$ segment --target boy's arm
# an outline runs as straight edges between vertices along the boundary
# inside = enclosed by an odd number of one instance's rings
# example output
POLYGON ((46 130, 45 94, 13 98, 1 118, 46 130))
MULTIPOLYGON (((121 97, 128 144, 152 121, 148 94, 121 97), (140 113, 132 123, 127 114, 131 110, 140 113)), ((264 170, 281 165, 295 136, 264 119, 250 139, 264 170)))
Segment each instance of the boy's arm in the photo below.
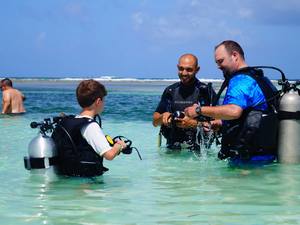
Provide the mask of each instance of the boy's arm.
POLYGON ((90 146, 94 149, 96 153, 108 160, 111 160, 115 158, 122 150, 122 149, 126 147, 126 145, 123 141, 119 141, 112 146, 114 147, 110 147, 109 143, 107 141, 103 132, 97 123, 93 122, 89 124, 81 131, 82 135, 86 140, 90 146))
POLYGON ((126 146, 126 144, 122 141, 117 141, 119 142, 115 143, 113 147, 108 151, 103 154, 103 157, 107 160, 113 160, 126 146))

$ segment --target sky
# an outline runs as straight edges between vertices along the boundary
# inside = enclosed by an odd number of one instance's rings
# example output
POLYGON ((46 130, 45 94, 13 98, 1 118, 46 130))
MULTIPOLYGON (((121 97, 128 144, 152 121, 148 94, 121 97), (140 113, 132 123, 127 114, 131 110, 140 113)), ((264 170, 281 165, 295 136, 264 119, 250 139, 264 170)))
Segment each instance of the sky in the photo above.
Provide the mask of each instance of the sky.
MULTIPOLYGON (((108 76, 142 78, 177 78, 177 67, 178 57, 185 53, 191 53, 197 56, 201 67, 198 77, 203 78, 222 78, 222 73, 217 69, 214 59, 214 47, 221 42, 229 39, 237 41, 244 48, 246 60, 249 65, 265 65, 276 66, 283 70, 289 79, 299 79, 298 54, 300 50, 300 0, 294 0, 136 0, 0 0, 1 5, 0 10, 0 77, 93 77, 108 76)), ((279 78, 278 74, 268 71, 268 76, 273 79, 279 78)))

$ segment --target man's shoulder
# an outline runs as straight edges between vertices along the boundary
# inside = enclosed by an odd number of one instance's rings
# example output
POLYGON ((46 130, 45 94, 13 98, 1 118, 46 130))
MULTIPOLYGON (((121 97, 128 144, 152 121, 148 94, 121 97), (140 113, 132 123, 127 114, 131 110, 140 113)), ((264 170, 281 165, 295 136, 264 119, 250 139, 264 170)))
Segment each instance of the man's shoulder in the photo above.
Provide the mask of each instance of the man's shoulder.
POLYGON ((228 87, 228 93, 230 93, 232 91, 248 94, 249 92, 250 91, 256 88, 258 84, 252 77, 246 74, 241 74, 234 76, 230 81, 228 87))
POLYGON ((181 84, 181 82, 176 82, 168 86, 167 86, 166 90, 167 89, 170 88, 168 89, 173 89, 179 87, 181 84))
POLYGON ((9 89, 8 90, 4 90, 2 93, 3 98, 8 99, 6 98, 11 98, 12 93, 11 93, 9 89))
POLYGON ((242 74, 238 74, 231 78, 230 81, 232 83, 244 83, 249 84, 249 82, 251 83, 256 82, 255 79, 254 79, 250 76, 248 74, 240 73, 242 74))
POLYGON ((174 83, 170 85, 165 88, 164 93, 171 92, 175 89, 179 87, 180 86, 180 82, 175 82, 177 83, 174 83))
POLYGON ((14 89, 16 93, 20 94, 21 96, 22 94, 22 92, 20 90, 16 89, 14 89))
POLYGON ((199 79, 196 79, 195 84, 196 87, 204 88, 208 87, 208 84, 200 81, 199 79))
POLYGON ((17 89, 13 88, 11 88, 4 91, 12 96, 23 96, 22 92, 17 89))

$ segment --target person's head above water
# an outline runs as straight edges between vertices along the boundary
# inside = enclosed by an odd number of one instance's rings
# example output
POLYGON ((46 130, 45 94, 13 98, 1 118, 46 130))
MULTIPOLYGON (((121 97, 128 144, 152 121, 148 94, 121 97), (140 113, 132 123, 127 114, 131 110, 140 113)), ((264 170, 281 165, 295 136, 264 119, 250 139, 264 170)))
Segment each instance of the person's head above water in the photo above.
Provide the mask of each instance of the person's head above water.
POLYGON ((3 78, 5 79, 2 79, 0 83, 0 87, 1 89, 4 88, 9 88, 13 87, 12 81, 8 78, 3 78))
POLYGON ((227 40, 220 43, 220 44, 215 47, 215 61, 219 69, 223 71, 224 77, 226 77, 233 73, 242 68, 247 67, 245 60, 244 52, 240 45, 236 42, 231 40, 227 40))
POLYGON ((76 90, 77 102, 78 100, 79 105, 83 108, 93 107, 94 103, 99 110, 96 110, 100 112, 101 112, 103 108, 104 102, 104 98, 107 94, 107 92, 104 86, 99 82, 92 79, 88 80, 85 80, 81 81, 76 90))
POLYGON ((179 59, 177 67, 178 69, 178 75, 182 83, 182 84, 187 85, 193 83, 195 79, 196 75, 200 68, 198 65, 198 60, 196 56, 192 54, 183 54, 179 59))

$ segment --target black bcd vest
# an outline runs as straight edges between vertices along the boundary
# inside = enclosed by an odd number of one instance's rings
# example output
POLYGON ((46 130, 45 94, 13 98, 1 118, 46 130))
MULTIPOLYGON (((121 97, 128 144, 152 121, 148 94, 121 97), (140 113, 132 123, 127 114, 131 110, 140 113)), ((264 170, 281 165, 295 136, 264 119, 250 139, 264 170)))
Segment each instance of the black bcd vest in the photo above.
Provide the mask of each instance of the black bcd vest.
POLYGON ((278 108, 278 91, 268 78, 263 75, 263 71, 249 67, 247 67, 232 74, 229 79, 224 81, 228 84, 230 79, 237 75, 242 74, 252 77, 258 84, 264 95, 269 109, 265 111, 256 110, 252 107, 243 110, 242 116, 239 119, 227 121, 222 128, 222 146, 218 156, 222 159, 229 157, 239 156, 245 159, 255 155, 262 155, 269 154, 276 155, 277 141, 277 133, 278 127, 276 111, 278 108))
MULTIPOLYGON (((194 104, 199 104, 209 106, 207 105, 212 105, 213 99, 215 97, 215 93, 212 88, 211 83, 207 84, 203 83, 198 80, 195 80, 195 83, 189 86, 185 86, 178 82, 168 87, 166 95, 168 99, 168 112, 173 113, 176 111, 184 111, 185 108, 193 105, 194 104)), ((172 148, 174 143, 179 143, 186 142, 189 144, 194 144, 196 141, 196 129, 185 129, 179 128, 174 125, 171 128, 163 126, 161 128, 161 132, 167 140, 167 146, 172 148)), ((197 118, 200 120, 203 118, 197 118)))
POLYGON ((61 118, 58 122, 55 129, 52 134, 52 137, 56 145, 58 152, 59 163, 58 166, 59 173, 70 176, 78 176, 89 177, 102 175, 108 169, 103 166, 103 158, 97 154, 94 150, 81 135, 81 128, 86 125, 93 122, 98 123, 94 120, 86 118, 76 118, 72 115, 61 118))

